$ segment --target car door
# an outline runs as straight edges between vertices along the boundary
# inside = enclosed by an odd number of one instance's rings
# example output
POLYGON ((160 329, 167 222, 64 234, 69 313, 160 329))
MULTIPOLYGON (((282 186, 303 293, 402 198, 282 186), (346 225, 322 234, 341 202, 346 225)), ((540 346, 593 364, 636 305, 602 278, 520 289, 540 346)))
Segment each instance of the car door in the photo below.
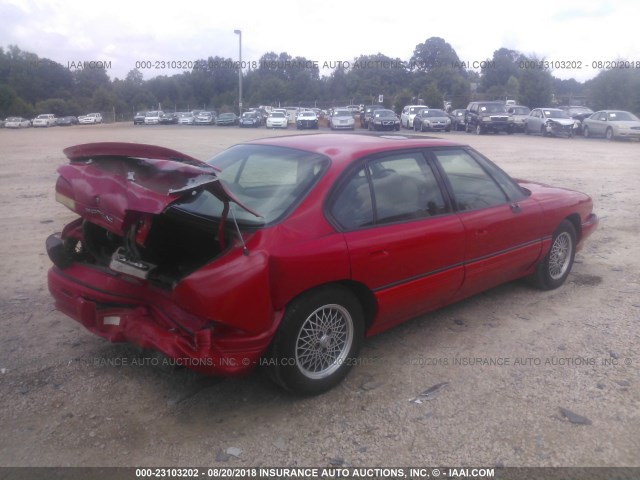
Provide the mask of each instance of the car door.
POLYGON ((607 126, 607 116, 606 112, 599 112, 596 116, 595 120, 590 127, 592 133, 596 135, 600 135, 604 136, 607 126))
POLYGON ((530 114, 527 120, 527 132, 540 132, 540 109, 534 109, 530 114))
POLYGON ((437 171, 420 150, 404 153, 396 153, 370 159, 349 175, 339 188, 331 207, 331 216, 344 235, 350 257, 352 280, 364 285, 374 293, 378 309, 377 320, 369 332, 374 333, 413 316, 445 304, 455 295, 463 281, 464 228, 460 219, 453 211, 442 190, 437 171))
POLYGON ((539 259, 542 247, 542 210, 538 203, 525 194, 504 172, 476 152, 469 149, 456 147, 432 151, 441 169, 455 208, 465 230, 464 260, 465 268, 464 284, 459 293, 460 299, 524 275, 539 259))

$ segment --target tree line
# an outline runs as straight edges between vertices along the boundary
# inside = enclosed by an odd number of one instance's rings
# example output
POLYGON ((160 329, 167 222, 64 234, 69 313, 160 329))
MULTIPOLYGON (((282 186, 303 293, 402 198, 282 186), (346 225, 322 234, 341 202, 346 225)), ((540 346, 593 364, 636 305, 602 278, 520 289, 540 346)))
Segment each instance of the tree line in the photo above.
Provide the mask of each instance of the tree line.
MULTIPOLYGON (((594 109, 613 108, 640 112, 640 68, 614 68, 603 70, 594 78, 584 83, 556 78, 545 61, 508 48, 500 48, 489 58, 477 63, 479 70, 461 61, 452 46, 440 37, 432 37, 416 46, 409 62, 380 53, 360 56, 348 62, 330 62, 330 74, 321 75, 321 63, 302 57, 292 57, 285 52, 268 52, 243 70, 243 107, 269 105, 318 107, 378 103, 379 95, 383 95, 383 105, 398 110, 407 104, 417 102, 440 107, 446 100, 454 108, 465 108, 470 100, 512 100, 532 108, 557 104, 584 104, 594 109)), ((108 119, 129 120, 136 111, 161 108, 168 110, 214 109, 220 111, 238 111, 238 69, 233 59, 214 56, 194 62, 193 68, 171 76, 163 75, 144 80, 143 70, 133 69, 122 79, 110 79, 106 69, 100 65, 87 68, 69 68, 13 45, 5 49, 0 46, 0 117, 15 115, 30 118, 40 113, 53 113, 57 115, 80 115, 91 111, 102 112, 108 119)))

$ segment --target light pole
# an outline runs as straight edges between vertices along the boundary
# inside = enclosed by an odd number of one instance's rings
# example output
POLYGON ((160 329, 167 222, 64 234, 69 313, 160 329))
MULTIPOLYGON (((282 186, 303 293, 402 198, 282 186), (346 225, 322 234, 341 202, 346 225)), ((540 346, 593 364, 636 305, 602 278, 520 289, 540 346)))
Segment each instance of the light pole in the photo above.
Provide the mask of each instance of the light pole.
POLYGON ((234 33, 239 36, 239 115, 242 116, 242 30, 234 30, 234 33))

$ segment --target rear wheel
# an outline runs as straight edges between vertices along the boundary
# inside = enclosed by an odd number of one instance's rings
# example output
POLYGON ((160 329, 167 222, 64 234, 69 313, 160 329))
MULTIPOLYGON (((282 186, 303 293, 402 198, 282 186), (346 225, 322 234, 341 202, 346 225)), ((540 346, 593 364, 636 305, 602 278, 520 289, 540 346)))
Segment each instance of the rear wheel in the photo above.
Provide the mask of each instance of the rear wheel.
POLYGON ((334 286, 327 286, 306 293, 291 302, 286 311, 274 340, 270 348, 269 372, 273 380, 288 390, 303 395, 313 395, 322 393, 332 388, 344 379, 358 355, 364 336, 364 320, 361 306, 355 296, 345 289, 334 286))
POLYGON ((567 220, 563 220, 554 233, 550 250, 536 268, 536 272, 531 277, 532 283, 537 287, 544 290, 551 290, 559 287, 564 283, 570 272, 573 264, 575 255, 576 235, 575 229, 572 223, 567 220))
POLYGON ((590 134, 589 129, 586 125, 583 129, 583 135, 585 138, 589 138, 590 134))

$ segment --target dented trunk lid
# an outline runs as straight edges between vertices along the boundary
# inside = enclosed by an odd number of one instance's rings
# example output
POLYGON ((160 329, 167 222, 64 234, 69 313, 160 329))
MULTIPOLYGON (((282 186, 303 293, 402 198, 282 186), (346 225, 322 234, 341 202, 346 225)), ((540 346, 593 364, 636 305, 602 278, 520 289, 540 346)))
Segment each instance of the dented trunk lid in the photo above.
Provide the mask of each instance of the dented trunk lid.
POLYGON ((63 150, 71 162, 57 169, 60 176, 56 190, 57 199, 86 219, 114 233, 122 235, 131 223, 139 219, 140 214, 158 215, 178 200, 201 190, 208 191, 225 204, 233 202, 257 217, 261 216, 244 205, 233 196, 218 179, 216 168, 202 161, 172 149, 152 145, 112 142, 77 145, 63 150))

